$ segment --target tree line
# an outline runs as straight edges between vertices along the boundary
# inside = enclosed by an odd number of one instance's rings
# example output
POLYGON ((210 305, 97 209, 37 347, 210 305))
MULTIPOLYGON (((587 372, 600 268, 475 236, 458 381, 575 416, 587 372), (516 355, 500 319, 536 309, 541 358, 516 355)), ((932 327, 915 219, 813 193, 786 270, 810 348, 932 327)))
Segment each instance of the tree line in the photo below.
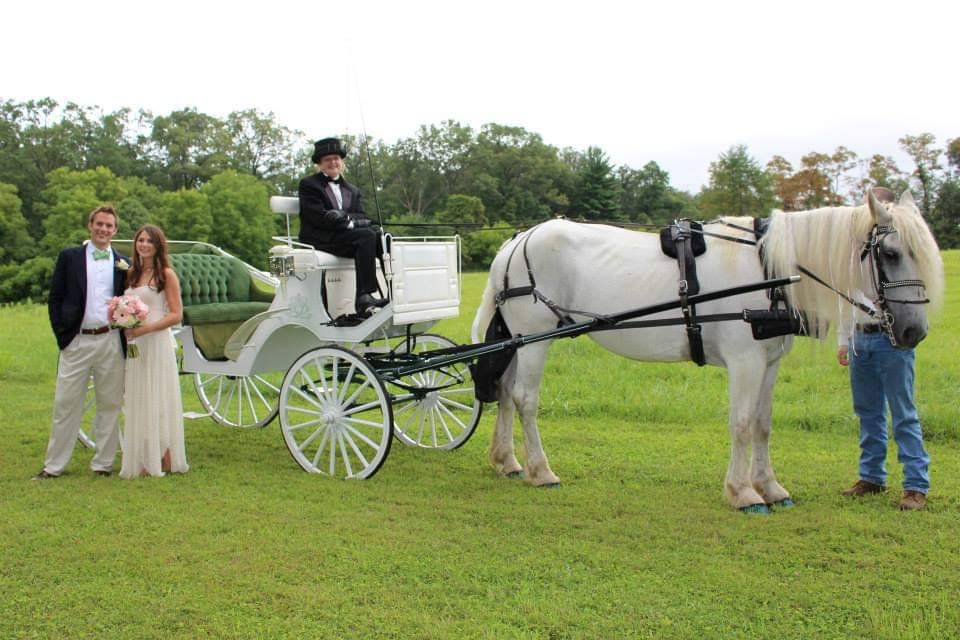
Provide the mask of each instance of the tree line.
MULTIPOLYGON (((869 185, 913 190, 942 247, 960 247, 960 138, 948 140, 941 148, 932 134, 906 135, 898 141, 914 166, 901 169, 890 156, 861 156, 841 145, 830 153, 810 152, 795 166, 779 155, 762 165, 741 145, 734 145, 709 166, 709 183, 693 194, 671 187, 669 174, 652 160, 640 168, 613 164, 602 148, 557 148, 525 128, 491 123, 478 129, 450 120, 420 127, 413 136, 390 142, 370 137, 342 135, 351 151, 345 176, 362 189, 370 216, 381 214, 395 235, 462 233, 464 266, 483 269, 512 229, 559 215, 585 220, 660 225, 678 218, 710 219, 723 215, 767 216, 772 207, 790 211, 860 202, 869 185), (403 225, 441 224, 428 230, 403 225)), ((0 102, 0 301, 44 300, 57 251, 85 239, 84 216, 100 202, 111 202, 120 209, 122 238, 147 221, 163 226, 169 238, 211 242, 254 265, 263 267, 272 237, 282 231, 282 221, 268 212, 269 195, 295 194, 298 181, 312 171, 311 142, 304 133, 279 124, 273 114, 246 108, 219 118, 188 108, 162 115, 126 108, 114 111, 46 99, 0 102)))

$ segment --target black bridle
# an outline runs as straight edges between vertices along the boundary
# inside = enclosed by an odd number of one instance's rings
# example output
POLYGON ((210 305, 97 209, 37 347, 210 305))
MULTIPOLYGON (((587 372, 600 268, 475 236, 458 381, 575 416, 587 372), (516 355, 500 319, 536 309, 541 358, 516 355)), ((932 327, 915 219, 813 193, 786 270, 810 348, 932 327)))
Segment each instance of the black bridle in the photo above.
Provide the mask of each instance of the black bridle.
POLYGON ((884 263, 882 248, 883 239, 887 236, 898 232, 893 227, 885 225, 874 225, 871 231, 869 239, 865 242, 861 252, 861 262, 869 260, 871 274, 873 278, 876 294, 876 298, 873 302, 877 312, 870 315, 876 319, 893 345, 898 346, 893 330, 894 317, 889 308, 888 303, 906 304, 926 304, 930 302, 925 293, 925 283, 921 279, 890 280, 883 269, 884 263), (917 287, 921 292, 922 298, 909 299, 888 297, 887 291, 903 287, 917 287))

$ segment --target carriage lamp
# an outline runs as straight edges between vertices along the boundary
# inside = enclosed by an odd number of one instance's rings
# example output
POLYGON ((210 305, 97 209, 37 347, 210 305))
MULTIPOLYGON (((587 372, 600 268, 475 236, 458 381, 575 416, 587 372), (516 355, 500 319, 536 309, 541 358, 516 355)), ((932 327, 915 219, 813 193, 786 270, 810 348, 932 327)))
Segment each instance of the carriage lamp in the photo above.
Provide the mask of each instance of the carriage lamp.
POLYGON ((279 278, 292 276, 295 272, 295 261, 293 255, 288 254, 284 255, 271 255, 269 261, 270 272, 272 276, 279 278))

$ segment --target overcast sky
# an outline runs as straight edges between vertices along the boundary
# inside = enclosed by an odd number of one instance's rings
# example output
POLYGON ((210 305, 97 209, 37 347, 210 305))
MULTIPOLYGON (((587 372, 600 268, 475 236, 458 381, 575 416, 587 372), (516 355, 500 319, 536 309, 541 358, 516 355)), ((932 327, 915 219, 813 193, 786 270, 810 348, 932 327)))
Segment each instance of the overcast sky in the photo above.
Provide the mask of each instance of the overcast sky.
POLYGON ((173 1, 73 2, 12 2, 2 9, 5 24, 0 42, 0 99, 24 100, 43 96, 111 109, 127 106, 164 114, 190 105, 215 116, 250 107, 274 112, 279 122, 317 139, 337 132, 366 133, 389 142, 415 134, 417 126, 453 119, 477 128, 487 122, 523 126, 556 147, 600 146, 614 162, 639 168, 652 159, 668 171, 675 187, 695 191, 708 180, 708 164, 733 144, 744 144, 763 165, 776 153, 795 163, 808 151, 828 152, 843 144, 863 157, 878 153, 895 156, 903 169, 912 168, 896 146, 903 134, 934 133, 940 143, 960 135, 957 30, 960 7, 952 1, 848 2, 843 0, 794 2, 606 2, 500 2, 382 2, 374 0, 306 3, 287 0, 222 3, 173 1))

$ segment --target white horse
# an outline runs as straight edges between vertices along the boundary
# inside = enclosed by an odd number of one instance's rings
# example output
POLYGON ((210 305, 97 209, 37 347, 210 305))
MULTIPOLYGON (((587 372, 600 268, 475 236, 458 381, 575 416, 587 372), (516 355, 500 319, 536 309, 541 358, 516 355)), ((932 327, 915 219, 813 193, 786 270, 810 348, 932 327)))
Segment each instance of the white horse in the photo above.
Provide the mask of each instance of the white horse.
MULTIPOLYGON (((923 280, 930 298, 936 300, 943 290, 942 264, 937 246, 909 193, 885 207, 869 192, 866 205, 789 213, 773 211, 769 229, 761 242, 769 278, 796 275, 800 264, 849 296, 860 290, 870 301, 879 298, 874 263, 898 289, 887 291, 886 318, 899 345, 913 347, 926 335, 927 323, 923 299, 923 280), (877 251, 863 257, 863 248, 874 238, 877 251)), ((502 290, 507 270, 511 288, 529 284, 525 252, 539 291, 560 307, 607 315, 678 298, 678 262, 661 254, 658 235, 554 219, 505 242, 495 259, 473 326, 473 341, 478 342, 496 310, 495 294, 502 290)), ((723 491, 732 506, 743 510, 766 511, 768 505, 791 505, 788 491, 777 482, 769 457, 772 394, 780 359, 792 346, 792 335, 756 341, 747 323, 740 321, 704 323, 702 333, 706 363, 728 369, 729 427, 732 447, 723 491)), ((498 384, 498 416, 487 459, 503 476, 522 476, 534 486, 559 484, 543 450, 537 425, 538 395, 550 340, 521 347, 498 384), (523 468, 515 457, 512 432, 515 409, 520 414, 527 462, 523 468)), ((683 325, 606 331, 588 334, 601 346, 624 357, 645 361, 676 362, 690 360, 690 347, 683 325)), ((696 260, 702 293, 764 280, 764 268, 756 247, 708 237, 708 251, 696 260)), ((804 312, 819 334, 854 308, 823 286, 808 278, 785 289, 791 305, 804 312)), ((526 295, 505 299, 500 309, 512 335, 524 335, 556 328, 559 318, 543 304, 526 295)), ((752 292, 697 305, 697 315, 766 309, 770 304, 764 292, 752 292)), ((727 218, 704 227, 705 231, 753 239, 753 234, 730 228, 726 223, 751 228, 750 218, 727 218)), ((670 311, 649 318, 680 317, 680 311, 670 311)), ((586 316, 573 314, 575 321, 586 316)))

